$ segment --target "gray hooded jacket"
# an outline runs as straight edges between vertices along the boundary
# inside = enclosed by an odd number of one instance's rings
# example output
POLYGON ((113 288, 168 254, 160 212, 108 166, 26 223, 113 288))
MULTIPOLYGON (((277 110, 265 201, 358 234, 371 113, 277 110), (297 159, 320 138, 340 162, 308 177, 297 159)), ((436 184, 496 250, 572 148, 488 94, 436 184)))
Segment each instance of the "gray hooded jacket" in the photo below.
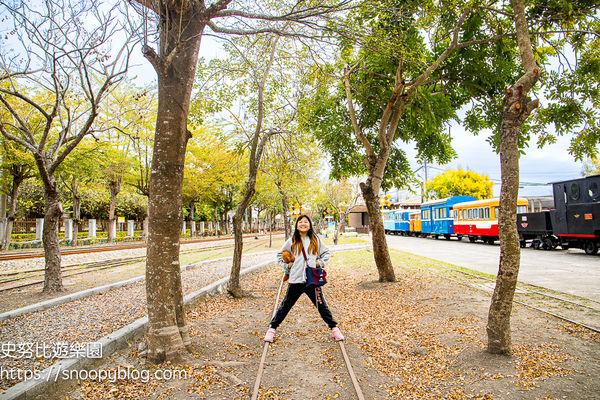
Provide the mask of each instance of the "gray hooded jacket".
MULTIPOLYGON (((292 238, 289 238, 284 244, 277 254, 278 263, 284 268, 284 271, 290 275, 289 279, 289 283, 306 283, 305 265, 306 265, 302 251, 298 254, 293 254, 291 248, 292 242, 292 238), (292 266, 288 271, 288 264, 283 261, 282 254, 284 250, 290 252, 295 258, 294 264, 292 266)), ((308 260, 308 264, 311 268, 316 266, 316 261, 318 261, 321 268, 325 268, 331 256, 329 249, 324 244, 318 236, 317 237, 319 245, 317 255, 308 253, 308 248, 310 244, 310 238, 306 236, 302 238, 303 246, 308 260)))

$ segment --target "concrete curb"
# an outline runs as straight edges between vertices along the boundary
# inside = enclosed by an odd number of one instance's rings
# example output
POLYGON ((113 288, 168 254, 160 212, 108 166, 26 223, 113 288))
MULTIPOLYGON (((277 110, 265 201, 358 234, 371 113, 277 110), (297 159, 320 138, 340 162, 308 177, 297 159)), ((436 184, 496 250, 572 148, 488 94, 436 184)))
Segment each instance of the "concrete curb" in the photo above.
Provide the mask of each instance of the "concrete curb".
MULTIPOLYGON (((30 400, 35 398, 51 388, 55 384, 65 382, 61 377, 62 372, 82 368, 101 361, 101 359, 74 358, 62 360, 41 371, 38 378, 20 382, 0 394, 0 400, 30 400)), ((142 317, 130 324, 98 340, 102 345, 102 360, 121 347, 125 346, 128 341, 143 333, 147 329, 148 317, 142 317)), ((222 292, 230 277, 225 277, 203 288, 184 296, 184 304, 188 306, 205 296, 222 292)), ((240 277, 249 274, 275 262, 268 261, 240 270, 240 277)), ((371 246, 365 245, 360 245, 332 249, 332 252, 351 251, 362 250, 371 246)), ((189 269, 209 261, 204 261, 183 267, 189 269)))

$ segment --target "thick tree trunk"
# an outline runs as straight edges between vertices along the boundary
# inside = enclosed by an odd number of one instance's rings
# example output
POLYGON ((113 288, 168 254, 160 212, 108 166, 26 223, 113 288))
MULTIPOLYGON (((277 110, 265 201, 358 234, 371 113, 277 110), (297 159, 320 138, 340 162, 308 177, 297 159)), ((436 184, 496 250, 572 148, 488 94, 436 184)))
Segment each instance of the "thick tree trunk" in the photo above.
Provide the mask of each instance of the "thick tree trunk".
POLYGON ((510 316, 512 308, 512 302, 516 286, 520 262, 520 251, 516 221, 516 213, 518 193, 519 173, 519 166, 518 139, 520 132, 520 125, 513 119, 505 115, 502 125, 501 142, 501 168, 502 182, 500 200, 499 229, 500 249, 500 260, 496 286, 492 299, 487 326, 488 340, 488 351, 501 354, 510 353, 511 342, 510 329, 510 316))
POLYGON ((5 239, 1 249, 6 251, 9 247, 11 242, 12 231, 16 214, 16 207, 18 198, 18 194, 19 188, 24 179, 21 176, 13 176, 12 188, 10 196, 10 200, 8 204, 8 210, 7 214, 5 231, 4 235, 5 239))
POLYGON ((61 257, 59 243, 59 225, 62 214, 62 206, 59 200, 57 186, 53 176, 49 176, 50 186, 45 187, 45 210, 43 234, 43 241, 45 257, 45 278, 43 292, 48 293, 58 292, 63 290, 61 267, 61 257))
POLYGON ((360 186, 366 206, 368 211, 370 227, 372 234, 373 249, 375 261, 378 271, 380 282, 394 282, 396 279, 393 267, 389 253, 384 228, 383 221, 379 207, 378 196, 374 191, 371 185, 369 184, 370 180, 367 180, 367 183, 361 183, 360 186))
POLYGON ((197 20, 190 21, 185 18, 170 31, 162 33, 162 40, 174 45, 166 48, 161 59, 149 49, 145 48, 146 56, 152 61, 157 71, 159 100, 150 185, 149 206, 149 231, 147 251, 146 284, 148 315, 148 348, 147 357, 152 362, 159 362, 167 360, 178 360, 184 357, 191 344, 185 319, 179 260, 180 234, 182 227, 182 190, 185 153, 189 134, 187 123, 192 88, 195 75, 202 29, 197 20), (164 64, 166 56, 171 50, 175 51, 172 62, 168 67, 164 64), (184 44, 180 49, 174 49, 178 42, 184 44))
POLYGON ((539 72, 536 66, 525 17, 524 2, 520 0, 512 0, 518 42, 525 73, 506 93, 503 104, 503 118, 501 129, 500 153, 502 182, 500 199, 499 232, 501 250, 498 275, 489 311, 487 327, 488 343, 488 352, 496 354, 511 354, 511 345, 510 317, 520 264, 520 251, 516 218, 519 181, 519 156, 518 141, 523 123, 530 114, 538 105, 538 100, 531 100, 527 95, 539 78, 539 72))

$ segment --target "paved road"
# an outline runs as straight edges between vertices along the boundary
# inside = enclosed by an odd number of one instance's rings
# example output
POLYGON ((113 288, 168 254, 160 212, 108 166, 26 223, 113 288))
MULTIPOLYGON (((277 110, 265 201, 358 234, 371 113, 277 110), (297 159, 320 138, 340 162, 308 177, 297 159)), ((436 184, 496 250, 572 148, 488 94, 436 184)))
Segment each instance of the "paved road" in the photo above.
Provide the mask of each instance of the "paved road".
MULTIPOLYGON (((523 248, 521 252, 521 264, 519 274, 519 281, 532 284, 594 300, 600 302, 600 255, 591 256, 578 249, 546 251, 523 248)), ((388 246, 392 248, 461 266, 486 273, 497 274, 499 262, 500 247, 498 243, 491 245, 480 243, 469 243, 468 240, 458 241, 454 238, 449 241, 445 239, 419 238, 387 235, 388 246)))

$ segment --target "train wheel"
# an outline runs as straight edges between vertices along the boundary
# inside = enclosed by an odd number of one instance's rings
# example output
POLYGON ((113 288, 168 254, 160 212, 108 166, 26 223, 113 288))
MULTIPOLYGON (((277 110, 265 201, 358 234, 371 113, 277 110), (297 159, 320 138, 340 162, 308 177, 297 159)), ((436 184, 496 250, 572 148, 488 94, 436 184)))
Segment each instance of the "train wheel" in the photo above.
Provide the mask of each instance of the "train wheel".
POLYGON ((457 235, 457 240, 460 241, 461 241, 463 236, 461 235, 457 235))
POLYGON ((543 244, 542 248, 545 250, 552 250, 554 247, 554 245, 551 239, 552 238, 547 238, 543 239, 543 244))
POLYGON ((495 241, 493 237, 490 237, 486 239, 485 242, 489 245, 493 245, 495 241))
POLYGON ((450 234, 446 234, 444 235, 445 239, 450 240, 451 239, 451 235, 450 234))
POLYGON ((476 237, 474 236, 469 236, 469 240, 472 244, 473 243, 476 241, 476 237))
POLYGON ((520 240, 520 246, 521 248, 525 248, 527 245, 527 244, 525 240, 520 240))
POLYGON ((596 242, 590 240, 584 243, 584 250, 586 254, 592 255, 597 253, 598 251, 598 246, 596 243, 596 242))

